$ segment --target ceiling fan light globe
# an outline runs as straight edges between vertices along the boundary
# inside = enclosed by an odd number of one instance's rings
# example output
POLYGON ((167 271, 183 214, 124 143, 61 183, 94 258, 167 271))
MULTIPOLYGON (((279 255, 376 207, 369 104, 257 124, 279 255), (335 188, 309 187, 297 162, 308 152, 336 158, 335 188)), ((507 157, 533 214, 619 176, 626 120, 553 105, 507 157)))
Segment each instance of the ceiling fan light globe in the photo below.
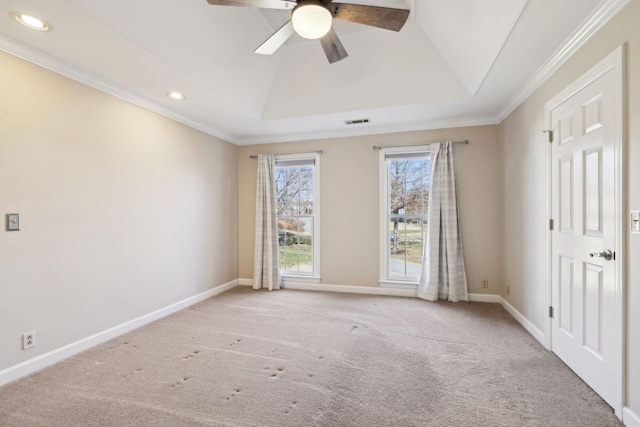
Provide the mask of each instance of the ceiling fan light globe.
POLYGON ((309 4, 301 4, 295 8, 292 14, 292 21, 293 27, 297 34, 304 38, 311 39, 319 39, 328 33, 331 28, 333 18, 331 13, 327 8, 320 4, 311 3, 309 4))

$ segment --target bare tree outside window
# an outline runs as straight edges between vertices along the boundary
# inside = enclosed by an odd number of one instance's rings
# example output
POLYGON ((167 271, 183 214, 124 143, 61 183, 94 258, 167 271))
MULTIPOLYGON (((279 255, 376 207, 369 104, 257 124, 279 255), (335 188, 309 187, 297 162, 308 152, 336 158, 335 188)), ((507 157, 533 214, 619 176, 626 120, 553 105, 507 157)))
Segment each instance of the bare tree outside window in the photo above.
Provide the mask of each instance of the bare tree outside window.
POLYGON ((391 279, 406 280, 415 280, 419 277, 422 260, 422 255, 428 217, 429 182, 431 166, 430 158, 426 152, 423 157, 404 159, 387 159, 388 175, 388 198, 389 262, 389 275, 391 279))
POLYGON ((277 212, 280 254, 280 271, 296 274, 313 274, 313 258, 314 202, 313 167, 304 166, 276 167, 275 171, 277 212))

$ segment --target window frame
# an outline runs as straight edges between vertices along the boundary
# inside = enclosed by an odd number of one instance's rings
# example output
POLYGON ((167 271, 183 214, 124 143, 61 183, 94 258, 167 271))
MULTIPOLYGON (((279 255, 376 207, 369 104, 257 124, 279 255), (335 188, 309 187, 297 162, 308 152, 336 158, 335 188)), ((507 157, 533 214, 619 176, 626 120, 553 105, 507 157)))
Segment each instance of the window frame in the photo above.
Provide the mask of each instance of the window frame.
POLYGON ((312 274, 293 274, 290 272, 285 273, 281 269, 281 278, 284 285, 288 282, 319 284, 321 280, 320 271, 320 154, 315 153, 286 154, 275 156, 276 169, 278 162, 303 161, 313 160, 313 199, 314 207, 312 216, 313 222, 312 257, 313 255, 312 274))
POLYGON ((388 227, 388 205, 389 193, 388 182, 389 178, 388 174, 387 155, 400 155, 405 154, 409 155, 422 154, 431 155, 430 144, 425 145, 390 147, 381 148, 379 152, 379 220, 379 281, 380 287, 417 289, 418 280, 398 280, 389 278, 389 261, 388 256, 390 248, 390 243, 388 227))

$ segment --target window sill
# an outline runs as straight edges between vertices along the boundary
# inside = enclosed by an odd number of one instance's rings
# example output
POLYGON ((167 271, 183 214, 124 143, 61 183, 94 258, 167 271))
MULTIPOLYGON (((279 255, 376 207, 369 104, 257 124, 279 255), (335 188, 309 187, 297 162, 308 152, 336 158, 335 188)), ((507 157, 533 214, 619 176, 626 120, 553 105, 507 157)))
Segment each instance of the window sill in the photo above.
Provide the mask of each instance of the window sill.
POLYGON ((379 280, 380 287, 385 288, 409 289, 417 289, 418 285, 418 281, 403 281, 383 280, 379 280))
POLYGON ((287 283, 296 283, 315 284, 319 284, 321 281, 321 277, 317 276, 305 276, 285 275, 281 275, 282 284, 286 286, 287 283))

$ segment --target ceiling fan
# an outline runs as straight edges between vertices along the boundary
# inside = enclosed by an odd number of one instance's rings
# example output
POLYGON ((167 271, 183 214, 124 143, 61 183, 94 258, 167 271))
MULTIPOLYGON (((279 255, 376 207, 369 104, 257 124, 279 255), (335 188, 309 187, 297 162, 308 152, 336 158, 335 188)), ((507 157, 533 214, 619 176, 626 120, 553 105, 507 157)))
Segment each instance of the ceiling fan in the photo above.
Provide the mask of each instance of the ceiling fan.
POLYGON ((291 19, 254 51, 260 54, 271 55, 290 38, 294 32, 307 39, 319 39, 328 60, 332 63, 345 59, 348 55, 332 26, 332 22, 334 18, 376 27, 397 32, 401 30, 408 18, 410 10, 344 3, 334 3, 330 0, 207 0, 210 5, 252 7, 258 8, 291 10, 291 19))

